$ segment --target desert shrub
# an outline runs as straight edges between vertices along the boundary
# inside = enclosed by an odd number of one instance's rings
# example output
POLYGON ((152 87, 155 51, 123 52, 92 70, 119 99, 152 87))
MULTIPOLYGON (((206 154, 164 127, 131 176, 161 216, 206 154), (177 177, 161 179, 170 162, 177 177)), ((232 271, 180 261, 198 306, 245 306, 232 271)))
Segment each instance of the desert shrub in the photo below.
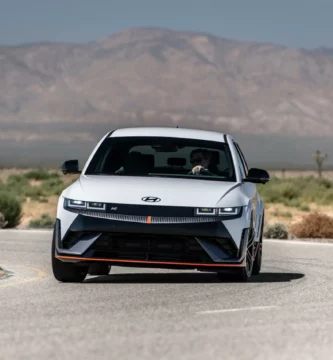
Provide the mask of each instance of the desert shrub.
POLYGON ((28 186, 28 187, 22 190, 21 194, 26 198, 28 197, 34 200, 38 201, 44 194, 44 193, 40 186, 28 186))
POLYGON ((42 202, 48 197, 54 195, 60 196, 61 192, 69 185, 65 185, 61 178, 56 174, 52 174, 46 173, 48 177, 44 181, 43 179, 41 184, 37 186, 33 186, 29 183, 31 179, 42 179, 44 176, 42 172, 32 172, 22 175, 10 175, 7 180, 5 184, 0 185, 0 190, 2 189, 10 192, 16 196, 20 201, 24 201, 27 198, 37 201, 42 202))
POLYGON ((322 197, 321 203, 325 205, 328 205, 333 203, 333 189, 330 189, 324 193, 322 197))
POLYGON ((307 176, 305 177, 299 177, 284 179, 276 178, 272 178, 271 181, 264 185, 258 185, 257 187, 260 194, 266 203, 280 203, 290 207, 295 207, 299 208, 303 203, 315 203, 323 205, 329 204, 333 202, 333 182, 330 180, 322 178, 318 178, 311 176, 307 176))
POLYGON ((18 225, 19 225, 22 215, 22 206, 20 200, 12 194, 8 192, 1 191, 0 194, 0 213, 2 213, 7 222, 6 226, 4 227, 9 228, 14 228, 18 225))
POLYGON ((41 180, 39 181, 45 180, 58 178, 61 176, 57 173, 53 172, 48 172, 44 170, 33 170, 23 175, 26 179, 31 180, 41 180))
POLYGON ((30 186, 28 179, 21 175, 17 175, 15 174, 9 176, 5 185, 9 190, 17 193, 21 192, 21 191, 30 186))
POLYGON ((299 238, 333 238, 333 218, 325 214, 317 212, 313 212, 303 217, 301 221, 291 226, 290 230, 292 234, 299 238))
POLYGON ((309 205, 305 204, 299 204, 301 205, 297 207, 300 211, 309 212, 311 210, 309 205))
POLYGON ((272 215, 278 217, 278 216, 286 218, 292 218, 293 216, 291 212, 287 211, 281 211, 277 210, 273 212, 272 211, 272 215))
POLYGON ((288 230, 284 224, 280 223, 276 223, 274 224, 269 226, 265 229, 264 233, 264 237, 270 239, 288 239, 289 236, 288 231, 288 230))
POLYGON ((291 212, 287 211, 285 212, 281 212, 280 215, 281 217, 288 218, 292 218, 293 216, 291 212))
POLYGON ((31 228, 53 228, 55 222, 55 218, 50 217, 48 214, 42 214, 40 218, 41 219, 35 219, 30 221, 29 226, 31 228))
POLYGON ((41 186, 40 187, 42 191, 42 193, 46 196, 57 195, 58 197, 61 193, 68 185, 64 184, 64 182, 59 178, 52 178, 43 182, 41 186))

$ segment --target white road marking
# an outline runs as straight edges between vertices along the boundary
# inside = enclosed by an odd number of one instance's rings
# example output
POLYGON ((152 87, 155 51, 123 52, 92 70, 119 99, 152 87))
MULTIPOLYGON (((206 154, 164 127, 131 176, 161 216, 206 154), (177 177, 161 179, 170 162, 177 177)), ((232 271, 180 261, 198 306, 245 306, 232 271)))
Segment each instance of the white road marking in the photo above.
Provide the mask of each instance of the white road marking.
POLYGON ((38 233, 50 233, 54 230, 50 229, 1 229, 0 232, 3 233, 38 233))
POLYGON ((275 243, 293 245, 307 245, 326 246, 333 246, 333 242, 321 242, 311 241, 303 240, 305 241, 297 240, 287 240, 269 239, 264 239, 265 243, 271 243, 269 242, 275 243))
POLYGON ((222 313, 231 312, 244 311, 257 310, 261 310, 275 308, 279 307, 277 306, 260 306, 262 307, 258 307, 240 308, 226 309, 214 310, 210 310, 197 312, 197 314, 207 314, 222 313))

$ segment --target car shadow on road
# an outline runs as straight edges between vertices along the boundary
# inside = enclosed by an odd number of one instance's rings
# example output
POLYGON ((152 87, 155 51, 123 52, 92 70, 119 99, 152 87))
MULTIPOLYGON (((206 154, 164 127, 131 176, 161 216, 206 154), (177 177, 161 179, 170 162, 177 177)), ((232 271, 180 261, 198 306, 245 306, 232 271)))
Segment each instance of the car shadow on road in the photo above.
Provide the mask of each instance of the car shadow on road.
MULTIPOLYGON (((226 274, 221 281, 214 273, 181 273, 138 273, 116 274, 110 274, 106 276, 98 276, 91 278, 87 278, 83 283, 116 283, 120 284, 131 283, 141 284, 143 283, 147 284, 152 283, 156 284, 161 283, 161 284, 170 283, 180 283, 184 284, 189 283, 224 283, 241 282, 231 276, 226 274)), ((266 272, 252 277, 248 283, 266 283, 285 282, 289 282, 303 278, 305 274, 298 273, 266 272)))

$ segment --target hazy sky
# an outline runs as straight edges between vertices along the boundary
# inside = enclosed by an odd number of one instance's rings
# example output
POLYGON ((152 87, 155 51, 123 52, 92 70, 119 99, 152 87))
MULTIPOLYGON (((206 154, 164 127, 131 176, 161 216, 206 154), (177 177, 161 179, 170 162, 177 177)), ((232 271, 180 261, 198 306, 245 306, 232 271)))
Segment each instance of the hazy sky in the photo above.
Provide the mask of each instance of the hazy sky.
POLYGON ((271 42, 292 47, 300 47, 311 48, 322 46, 333 47, 333 0, 0 0, 0 44, 14 44, 44 41, 69 42, 85 42, 103 38, 108 35, 126 28, 140 26, 154 26, 180 30, 191 30, 208 32, 220 36, 242 40, 271 42))

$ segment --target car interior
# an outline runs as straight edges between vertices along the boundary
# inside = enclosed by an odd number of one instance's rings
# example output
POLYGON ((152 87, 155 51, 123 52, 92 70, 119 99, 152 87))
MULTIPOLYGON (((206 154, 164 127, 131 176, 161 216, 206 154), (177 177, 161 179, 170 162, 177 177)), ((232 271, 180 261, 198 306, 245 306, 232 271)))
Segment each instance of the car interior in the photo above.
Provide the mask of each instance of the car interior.
MULTIPOLYGON (((101 156, 98 162, 95 166, 95 171, 98 173, 121 175, 146 175, 150 174, 177 175, 188 175, 193 167, 190 161, 190 155, 193 149, 198 149, 191 146, 187 146, 175 148, 146 145, 134 146, 130 144, 120 144, 116 147, 105 149, 104 156, 101 156)), ((232 166, 230 167, 231 160, 223 149, 217 150, 204 148, 210 152, 210 164, 208 170, 212 173, 222 177, 229 177, 233 176, 233 170, 232 166)))

